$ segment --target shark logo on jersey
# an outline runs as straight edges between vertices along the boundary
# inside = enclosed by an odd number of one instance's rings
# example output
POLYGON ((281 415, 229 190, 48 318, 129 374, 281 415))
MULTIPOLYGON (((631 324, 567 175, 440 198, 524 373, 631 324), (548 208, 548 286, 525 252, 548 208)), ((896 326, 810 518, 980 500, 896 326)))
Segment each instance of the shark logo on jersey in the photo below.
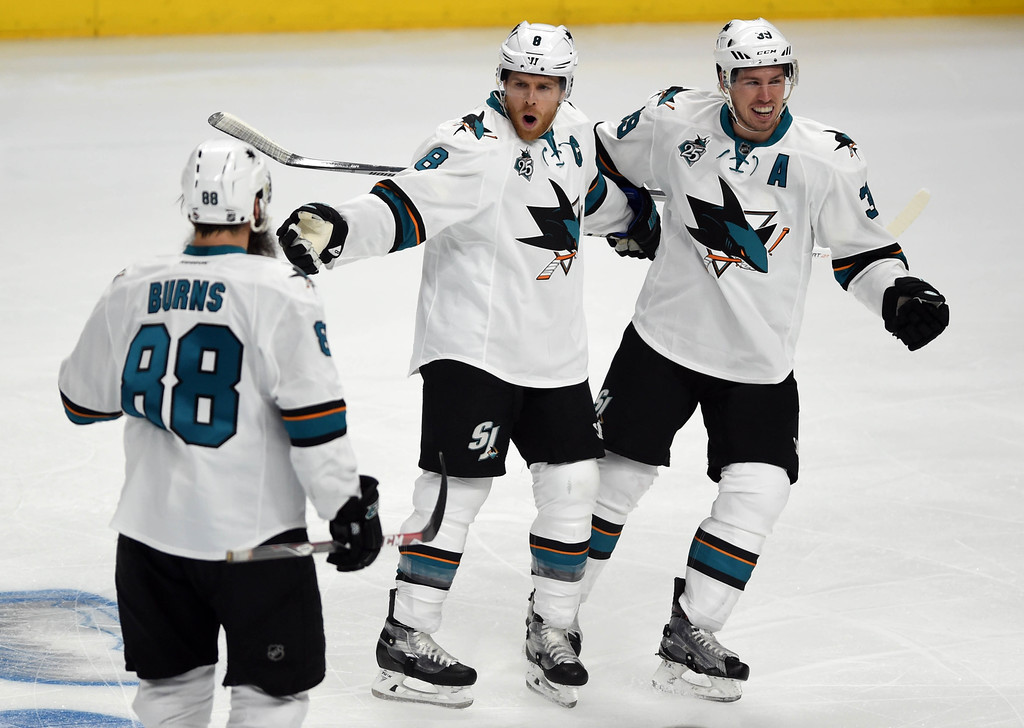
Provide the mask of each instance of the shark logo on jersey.
POLYGON ((518 175, 530 182, 534 169, 534 162, 528 148, 521 150, 520 156, 514 161, 514 168, 518 175))
POLYGON ((657 104, 658 106, 665 105, 674 110, 675 108, 674 101, 677 94, 689 90, 685 87, 673 86, 664 90, 660 95, 657 104))
POLYGON ((859 154, 856 143, 847 135, 845 133, 835 130, 825 130, 825 132, 834 134, 837 145, 834 151, 837 151, 843 148, 848 148, 851 157, 856 156, 859 158, 859 154))
POLYGON ((461 126, 455 132, 456 134, 462 131, 469 131, 473 133, 478 140, 486 136, 493 138, 497 138, 495 134, 491 130, 486 128, 483 122, 484 113, 481 111, 479 115, 468 114, 461 119, 461 126))
POLYGON ((548 280, 559 265, 567 276, 573 260, 576 255, 581 231, 578 212, 579 199, 571 203, 564 190, 553 180, 549 180, 558 203, 557 207, 526 206, 541 232, 540 236, 525 238, 517 238, 518 241, 531 246, 553 251, 557 254, 538 276, 536 280, 548 280))
POLYGON ((691 168, 700 159, 707 150, 707 145, 711 137, 702 137, 698 134, 693 140, 684 141, 678 148, 680 155, 691 168))
POLYGON ((754 228, 750 223, 735 194, 724 180, 719 177, 723 200, 721 204, 709 202, 687 195, 687 199, 697 224, 696 228, 687 226, 688 231, 696 241, 705 246, 709 250, 705 260, 709 268, 713 269, 717 277, 721 277, 730 266, 736 265, 743 269, 768 273, 768 256, 788 233, 788 227, 784 229, 770 249, 767 242, 773 237, 776 225, 770 223, 776 212, 750 213, 766 217, 760 228, 754 228))

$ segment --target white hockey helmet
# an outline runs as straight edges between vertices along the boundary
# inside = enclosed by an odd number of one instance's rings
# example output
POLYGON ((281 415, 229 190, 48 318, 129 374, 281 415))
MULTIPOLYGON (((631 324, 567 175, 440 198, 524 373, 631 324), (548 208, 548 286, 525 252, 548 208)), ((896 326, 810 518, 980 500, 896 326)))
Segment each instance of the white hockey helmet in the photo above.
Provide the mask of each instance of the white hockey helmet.
POLYGON ((236 225, 248 222, 256 233, 267 229, 269 221, 266 209, 271 197, 271 184, 270 173, 264 160, 252 147, 238 140, 225 138, 204 141, 194 149, 182 173, 182 210, 192 223, 219 225, 236 225), (254 203, 257 199, 259 208, 258 220, 254 212, 254 203))
POLYGON ((578 63, 578 56, 572 36, 566 27, 523 21, 514 28, 501 46, 499 63, 496 75, 499 94, 504 99, 504 82, 508 72, 515 72, 558 77, 564 79, 564 98, 568 98, 571 92, 574 72, 578 63))
POLYGON ((780 31, 771 23, 762 18, 752 20, 732 20, 724 26, 717 38, 714 55, 717 66, 721 72, 720 85, 724 92, 730 90, 737 69, 764 66, 787 65, 786 74, 790 89, 798 83, 798 62, 792 51, 792 47, 780 31))

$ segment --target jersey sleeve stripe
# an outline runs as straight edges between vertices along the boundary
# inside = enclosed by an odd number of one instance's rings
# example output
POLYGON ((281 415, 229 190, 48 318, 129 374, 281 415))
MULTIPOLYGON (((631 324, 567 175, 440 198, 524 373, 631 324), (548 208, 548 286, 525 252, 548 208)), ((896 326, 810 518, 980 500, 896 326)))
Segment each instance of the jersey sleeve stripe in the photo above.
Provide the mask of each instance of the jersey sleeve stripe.
POLYGON ((343 399, 297 409, 281 410, 281 416, 292 445, 296 447, 309 447, 321 444, 345 435, 347 431, 346 406, 343 399))
POLYGON ((597 211, 601 207, 607 196, 607 183, 603 175, 599 172, 593 181, 589 189, 585 199, 585 214, 591 214, 597 211))
POLYGON ((114 412, 102 412, 91 410, 76 404, 72 401, 61 391, 61 397, 65 412, 69 420, 75 424, 82 425, 90 424, 96 422, 116 420, 124 414, 120 411, 114 412))
POLYGON ((619 172, 603 144, 598 136, 596 145, 597 151, 597 162, 600 173, 613 181, 616 185, 621 186, 625 185, 632 186, 629 181, 619 172))
POLYGON ((902 262, 905 268, 910 268, 899 243, 894 243, 886 247, 857 254, 857 255, 834 259, 832 264, 834 277, 844 290, 847 290, 852 280, 871 264, 879 260, 896 259, 902 262))
POLYGON ((394 217, 396 230, 395 241, 389 253, 417 246, 425 240, 426 236, 423 219, 415 205, 393 180, 388 179, 378 183, 371 189, 371 193, 377 196, 387 204, 394 217))

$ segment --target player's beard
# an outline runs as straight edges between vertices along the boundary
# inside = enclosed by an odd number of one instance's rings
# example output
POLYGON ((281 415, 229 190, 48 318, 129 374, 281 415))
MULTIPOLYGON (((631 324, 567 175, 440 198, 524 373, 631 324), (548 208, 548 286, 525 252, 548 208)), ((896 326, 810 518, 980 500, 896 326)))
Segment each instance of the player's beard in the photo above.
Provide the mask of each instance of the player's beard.
POLYGON ((258 233, 250 230, 248 249, 248 253, 252 255, 260 255, 273 258, 277 256, 277 240, 268 229, 258 233))

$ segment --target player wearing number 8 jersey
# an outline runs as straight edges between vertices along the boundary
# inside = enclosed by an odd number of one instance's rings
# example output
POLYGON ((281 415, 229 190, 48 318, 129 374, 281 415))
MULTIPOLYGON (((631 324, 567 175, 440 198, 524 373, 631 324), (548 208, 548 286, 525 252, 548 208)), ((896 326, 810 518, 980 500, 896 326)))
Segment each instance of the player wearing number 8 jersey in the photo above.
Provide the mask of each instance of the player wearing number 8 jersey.
POLYGON ((372 563, 381 545, 374 479, 359 475, 347 432, 345 399, 328 345, 322 304, 309 278, 289 264, 273 257, 277 246, 267 233, 270 177, 254 150, 239 142, 217 140, 198 145, 182 174, 183 209, 196 230, 184 251, 131 265, 114 278, 91 314, 75 348, 60 368, 59 387, 68 418, 80 425, 124 416, 125 481, 112 526, 119 534, 115 575, 127 668, 141 678, 134 706, 145 727, 208 724, 212 707, 219 627, 225 630, 229 660, 224 684, 232 686, 230 726, 299 726, 307 710, 306 692, 325 677, 325 645, 318 585, 311 557, 259 564, 227 565, 226 550, 305 538, 307 497, 344 549, 334 562, 340 570, 352 570, 372 563))
POLYGON ((334 207, 315 202, 295 210, 278 232, 287 256, 309 273, 367 256, 379 256, 425 244, 412 364, 423 380, 423 406, 419 465, 423 471, 415 485, 412 515, 402 530, 422 528, 438 495, 440 450, 449 474, 447 510, 436 538, 429 544, 402 548, 392 606, 376 650, 381 673, 372 690, 379 697, 466 707, 476 672, 447 654, 431 638, 441 625, 442 607, 459 566, 469 530, 513 444, 530 467, 537 516, 530 530, 531 566, 535 596, 527 636, 528 685, 565 705, 576 704, 576 689, 587 682, 587 673, 568 644, 566 633, 576 613, 597 478, 596 459, 602 455, 587 377, 587 345, 583 303, 583 232, 621 234, 610 241, 624 255, 654 255, 660 223, 649 194, 608 185, 597 169, 593 124, 568 101, 577 60, 574 39, 563 26, 520 23, 501 46, 496 90, 481 107, 443 124, 421 147, 410 169, 376 185, 371 192, 334 207), (408 677, 434 684, 424 692, 408 677))

